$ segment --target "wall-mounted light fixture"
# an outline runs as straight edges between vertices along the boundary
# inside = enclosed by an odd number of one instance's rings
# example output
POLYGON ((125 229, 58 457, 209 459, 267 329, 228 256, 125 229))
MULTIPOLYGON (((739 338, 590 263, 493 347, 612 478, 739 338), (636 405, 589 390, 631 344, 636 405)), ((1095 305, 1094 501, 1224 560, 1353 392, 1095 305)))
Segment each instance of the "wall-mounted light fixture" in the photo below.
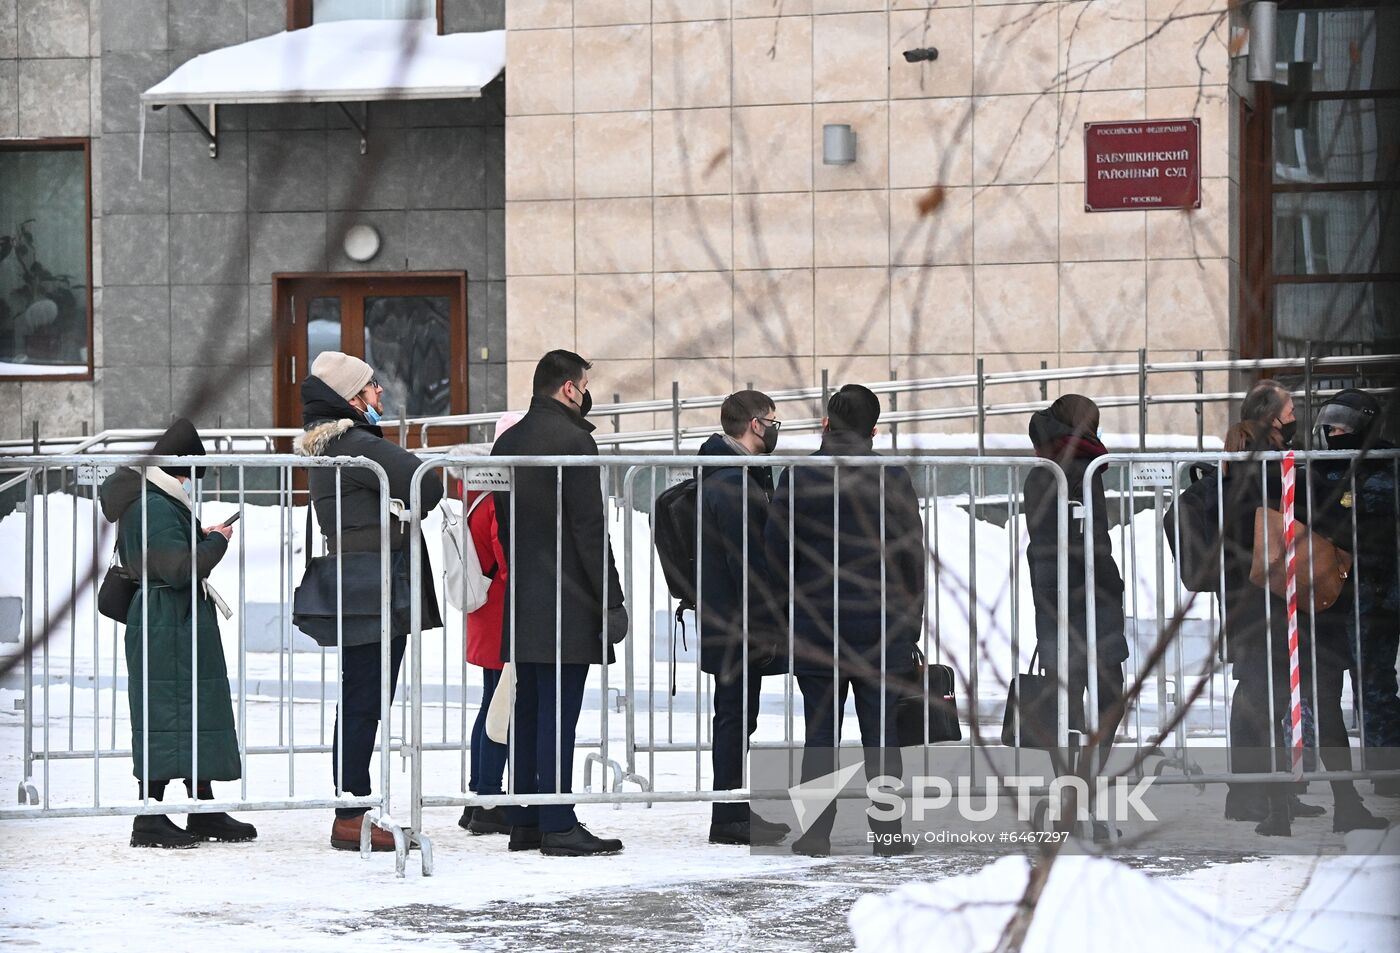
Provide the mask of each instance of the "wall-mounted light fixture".
POLYGON ((379 252, 381 245, 381 238, 378 232, 373 226, 365 224, 358 224, 347 230, 343 242, 343 248, 346 256, 353 261, 360 262, 367 262, 373 259, 379 252))
POLYGON ((830 165, 853 164, 856 160, 857 135, 849 124, 824 124, 823 129, 823 163, 830 165))
POLYGON ((1247 77, 1250 82, 1273 82, 1276 68, 1277 3, 1266 0, 1256 0, 1249 11, 1249 52, 1247 66, 1247 77))

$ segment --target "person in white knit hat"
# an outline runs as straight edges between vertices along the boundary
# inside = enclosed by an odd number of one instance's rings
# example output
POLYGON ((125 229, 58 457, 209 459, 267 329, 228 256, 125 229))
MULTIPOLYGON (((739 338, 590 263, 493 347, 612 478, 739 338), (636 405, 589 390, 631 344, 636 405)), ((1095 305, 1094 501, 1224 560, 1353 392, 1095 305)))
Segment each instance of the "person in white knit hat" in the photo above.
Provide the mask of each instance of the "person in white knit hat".
MULTIPOLYGON (((295 440, 295 452, 308 456, 358 456, 374 461, 387 473, 390 498, 408 504, 420 458, 385 439, 379 425, 384 393, 368 363, 342 352, 328 351, 317 356, 302 387, 304 432, 295 440)), ((380 720, 381 620, 376 616, 343 616, 327 633, 307 632, 323 644, 341 644, 342 710, 338 710, 332 770, 339 790, 361 798, 373 794, 369 768, 380 720)), ((381 485, 377 475, 365 468, 312 468, 308 478, 311 500, 329 553, 379 553, 381 542, 381 485)), ((408 605, 409 569, 407 523, 391 519, 389 530, 391 556, 390 685, 395 688, 410 625, 408 605)), ((337 849, 358 850, 359 831, 366 808, 337 808, 330 844, 337 849)), ((426 545, 422 547, 421 628, 425 631, 443 626, 426 545)), ((418 516, 425 518, 443 497, 441 479, 423 479, 418 516)), ((379 591, 379 571, 342 576, 344 592, 363 585, 379 591)), ((387 830, 372 829, 373 850, 394 850, 393 838, 387 830)))

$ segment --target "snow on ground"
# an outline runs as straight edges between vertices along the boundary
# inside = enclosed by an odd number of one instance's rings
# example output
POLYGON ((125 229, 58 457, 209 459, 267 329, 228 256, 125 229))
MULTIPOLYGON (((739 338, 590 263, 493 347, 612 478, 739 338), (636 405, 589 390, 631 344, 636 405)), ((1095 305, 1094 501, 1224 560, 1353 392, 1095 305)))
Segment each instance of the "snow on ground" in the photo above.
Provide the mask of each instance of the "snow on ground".
MULTIPOLYGON (((1176 953, 1185 950, 1269 951, 1275 953, 1396 950, 1400 943, 1400 856, 1400 829, 1390 829, 1385 847, 1375 831, 1348 835, 1348 848, 1356 855, 1323 859, 1293 857, 1203 869, 1175 880, 1158 879, 1109 858, 1063 856, 1053 864, 1022 950, 1037 953, 1074 949, 1086 953, 1176 953)), ((929 949, 928 938, 937 935, 945 948, 967 951, 993 951, 1025 888, 1031 866, 1024 857, 1005 857, 975 873, 928 884, 907 885, 887 895, 870 895, 857 901, 849 914, 858 952, 907 953, 929 949)))

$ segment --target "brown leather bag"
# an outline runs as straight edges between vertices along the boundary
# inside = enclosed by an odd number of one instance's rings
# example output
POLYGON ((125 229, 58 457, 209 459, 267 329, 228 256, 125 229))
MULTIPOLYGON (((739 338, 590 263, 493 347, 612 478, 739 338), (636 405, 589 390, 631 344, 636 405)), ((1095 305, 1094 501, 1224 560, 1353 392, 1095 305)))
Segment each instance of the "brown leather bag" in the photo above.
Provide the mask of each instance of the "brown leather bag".
MULTIPOLYGON (((1353 561, 1351 554, 1309 530, 1307 526, 1295 520, 1296 584, 1298 603, 1301 609, 1311 603, 1316 611, 1327 610, 1337 601, 1345 585, 1353 561)), ((1250 581, 1282 598, 1286 596, 1286 550, 1283 513, 1261 507, 1256 510, 1250 581)))

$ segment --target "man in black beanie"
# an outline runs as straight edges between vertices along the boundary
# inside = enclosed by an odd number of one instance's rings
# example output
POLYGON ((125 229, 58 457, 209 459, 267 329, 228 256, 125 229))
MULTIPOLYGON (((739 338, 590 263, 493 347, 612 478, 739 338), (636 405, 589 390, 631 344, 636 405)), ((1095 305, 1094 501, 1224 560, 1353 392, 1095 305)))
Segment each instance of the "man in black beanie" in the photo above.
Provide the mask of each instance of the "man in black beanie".
MULTIPOLYGON (((847 696, 853 691, 865 754, 867 781, 882 774, 898 777, 903 769, 896 726, 898 686, 910 680, 925 605, 926 557, 918 500, 908 471, 898 466, 791 467, 781 475, 765 529, 766 552, 775 600, 785 608, 792 597, 793 670, 803 697, 806 742, 801 774, 804 782, 835 771, 835 750, 840 742, 840 723, 847 696)), ((875 394, 861 385, 845 385, 829 399, 821 445, 813 457, 871 457, 881 407, 875 394)), ((828 855, 835 812, 834 803, 793 844, 793 852, 816 856, 828 855)), ((876 854, 906 853, 910 846, 899 838, 900 822, 871 822, 876 854)))

